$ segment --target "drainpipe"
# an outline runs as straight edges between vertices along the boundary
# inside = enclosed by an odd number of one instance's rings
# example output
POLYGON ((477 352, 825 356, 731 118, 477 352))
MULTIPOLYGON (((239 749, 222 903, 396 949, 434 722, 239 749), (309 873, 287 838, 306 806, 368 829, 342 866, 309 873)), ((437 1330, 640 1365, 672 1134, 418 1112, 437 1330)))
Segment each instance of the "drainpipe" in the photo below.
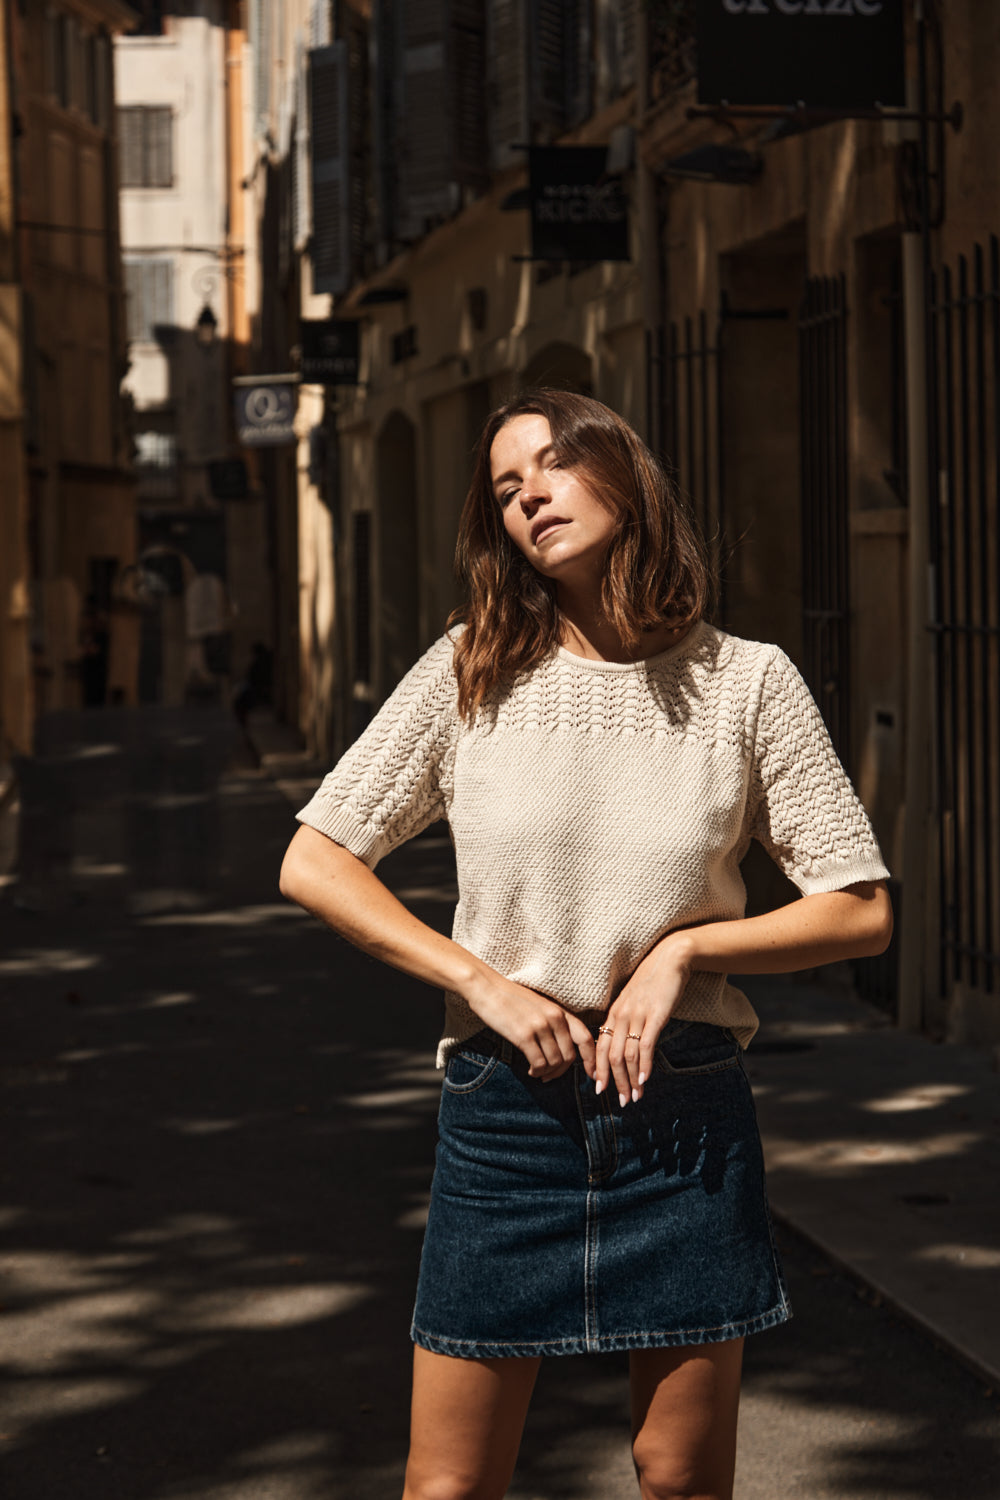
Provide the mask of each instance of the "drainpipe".
MULTIPOLYGON (((932 847, 932 767, 931 678, 934 665, 929 628, 934 613, 930 537, 930 461, 933 451, 928 424, 934 415, 928 410, 927 349, 930 252, 926 163, 927 125, 920 122, 919 228, 902 234, 903 307, 905 324, 909 535, 908 541, 909 617, 902 896, 898 1012, 899 1028, 916 1032, 923 1026, 929 929, 937 924, 931 920, 929 866, 932 847)), ((918 36, 917 108, 924 115, 927 110, 924 5, 918 0, 915 6, 918 36)))
POLYGON ((638 13, 636 52, 636 168, 637 178, 641 299, 644 330, 646 398, 646 442, 658 454, 662 446, 661 415, 663 371, 660 362, 660 332, 662 313, 659 255, 659 227, 657 211, 655 175, 643 157, 644 123, 649 104, 649 21, 646 7, 640 7, 638 13))

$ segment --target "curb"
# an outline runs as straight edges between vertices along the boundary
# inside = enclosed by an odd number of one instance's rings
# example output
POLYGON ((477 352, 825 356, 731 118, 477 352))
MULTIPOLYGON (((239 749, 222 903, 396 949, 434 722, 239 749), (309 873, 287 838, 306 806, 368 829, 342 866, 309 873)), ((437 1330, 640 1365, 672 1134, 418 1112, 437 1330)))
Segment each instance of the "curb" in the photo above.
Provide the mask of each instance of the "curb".
POLYGON ((809 1245, 856 1284, 877 1295, 883 1305, 928 1336, 987 1385, 991 1395, 1000 1390, 1000 1369, 994 1368, 968 1351, 921 1310, 890 1290, 877 1278, 863 1272, 832 1249, 819 1236, 799 1222, 794 1214, 777 1207, 772 1199, 770 1205, 772 1216, 777 1224, 787 1229, 809 1245))

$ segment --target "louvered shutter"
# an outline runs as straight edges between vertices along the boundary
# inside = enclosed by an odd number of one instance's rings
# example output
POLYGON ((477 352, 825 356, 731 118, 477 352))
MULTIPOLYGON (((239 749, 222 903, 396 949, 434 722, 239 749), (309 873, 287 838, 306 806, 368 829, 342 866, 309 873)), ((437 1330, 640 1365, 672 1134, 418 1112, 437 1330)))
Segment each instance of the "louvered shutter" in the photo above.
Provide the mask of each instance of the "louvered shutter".
POLYGON ((271 56, 271 38, 272 16, 269 0, 250 0, 249 33, 254 52, 254 94, 253 103, 255 132, 259 135, 267 129, 269 124, 271 56))
POLYGON ((120 187, 126 188, 143 186, 144 160, 144 144, 143 109, 131 107, 122 107, 117 110, 117 128, 119 151, 120 187))
POLYGON ((425 232, 427 225, 455 208, 449 147, 449 122, 445 38, 447 14, 446 0, 406 0, 402 7, 402 84, 404 121, 400 144, 401 150, 399 235, 404 239, 415 239, 425 232))
POLYGON ((330 45, 332 40, 330 7, 332 0, 312 0, 309 15, 309 44, 311 49, 316 49, 330 45))
POLYGON ((372 19, 372 119, 375 189, 377 208, 376 262, 383 265, 390 256, 396 239, 396 224, 398 200, 396 134, 399 121, 400 91, 397 63, 399 15, 395 0, 374 0, 372 19))
POLYGON ((173 185, 172 151, 172 138, 173 128, 172 113, 169 108, 152 107, 145 110, 146 148, 146 186, 168 188, 173 185))
POLYGON ((621 0, 616 8, 617 28, 618 78, 617 76, 618 92, 623 92, 634 85, 636 80, 637 39, 638 15, 638 0, 621 0))
POLYGON ((347 290, 351 281, 348 164, 349 154, 348 87, 348 55, 346 42, 340 41, 309 52, 309 82, 313 235, 313 283, 315 291, 338 295, 347 290))
POLYGON ((137 257, 125 261, 124 265, 127 306, 127 337, 129 342, 152 342, 157 326, 170 326, 173 322, 173 261, 167 258, 151 257, 137 257))
POLYGON ((452 102, 452 154, 455 177, 460 186, 479 190, 485 188, 488 182, 487 110, 485 85, 487 66, 485 23, 485 6, 481 0, 452 0, 448 64, 450 80, 449 97, 452 102))
POLYGON ((490 154, 493 167, 497 170, 525 163, 524 153, 513 148, 528 142, 530 136, 527 76, 526 0, 489 0, 488 26, 490 129, 490 154))
POLYGON ((294 108, 294 139, 292 159, 293 236, 295 249, 300 251, 305 247, 311 234, 309 109, 307 55, 302 46, 296 48, 294 108))

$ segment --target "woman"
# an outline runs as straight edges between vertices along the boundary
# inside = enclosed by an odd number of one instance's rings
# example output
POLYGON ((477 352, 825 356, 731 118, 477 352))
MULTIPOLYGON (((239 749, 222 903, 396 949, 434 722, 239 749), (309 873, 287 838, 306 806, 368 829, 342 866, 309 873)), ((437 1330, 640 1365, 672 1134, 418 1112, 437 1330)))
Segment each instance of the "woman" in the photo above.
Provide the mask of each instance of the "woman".
POLYGON ((771 1239, 752 1099, 738 1059, 758 1024, 746 997, 726 983, 727 972, 779 973, 884 950, 892 930, 885 864, 802 680, 779 649, 726 636, 703 621, 709 579, 696 537, 658 464, 625 422, 598 402, 568 392, 532 391, 495 412, 486 425, 461 523, 458 560, 469 593, 462 631, 441 638, 418 663, 305 808, 282 869, 281 890, 370 954, 447 991, 440 1140, 412 1332, 415 1350, 411 1445, 404 1500, 491 1500, 506 1493, 541 1355, 610 1349, 630 1351, 634 1455, 643 1497, 731 1497, 743 1337, 790 1316, 771 1239), (418 922, 371 873, 380 856, 442 817, 455 840, 460 895, 452 941, 418 922), (756 836, 804 894, 789 906, 748 920, 738 865, 756 836))

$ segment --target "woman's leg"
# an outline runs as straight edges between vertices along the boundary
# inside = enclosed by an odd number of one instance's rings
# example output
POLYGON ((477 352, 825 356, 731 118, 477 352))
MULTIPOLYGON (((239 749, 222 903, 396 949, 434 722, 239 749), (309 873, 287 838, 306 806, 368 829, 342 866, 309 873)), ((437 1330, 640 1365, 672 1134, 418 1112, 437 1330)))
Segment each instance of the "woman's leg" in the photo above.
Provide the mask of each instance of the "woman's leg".
POLYGON ((634 1461, 639 1475, 641 1500, 732 1500, 743 1339, 681 1348, 635 1351, 630 1358, 634 1461))
POLYGON ((462 1359, 430 1352, 416 1345, 414 1355, 410 1449, 403 1500, 501 1500, 509 1485, 540 1360, 526 1358, 462 1359))

